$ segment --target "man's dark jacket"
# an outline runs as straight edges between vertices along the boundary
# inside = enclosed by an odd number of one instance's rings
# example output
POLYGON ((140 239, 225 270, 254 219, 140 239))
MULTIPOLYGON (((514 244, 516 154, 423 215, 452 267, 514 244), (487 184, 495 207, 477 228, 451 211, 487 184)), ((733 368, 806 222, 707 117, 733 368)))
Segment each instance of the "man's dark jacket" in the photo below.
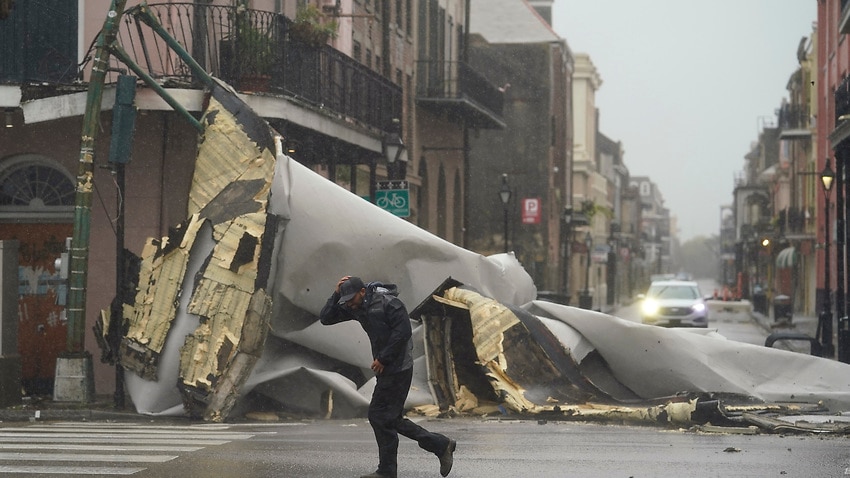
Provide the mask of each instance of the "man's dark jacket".
POLYGON ((373 358, 378 360, 384 367, 383 375, 388 375, 412 368, 413 364, 412 351, 412 331, 408 313, 402 301, 397 297, 399 288, 394 284, 384 284, 377 282, 366 283, 366 293, 360 308, 354 309, 338 305, 340 295, 335 291, 327 301, 319 315, 322 325, 330 325, 349 320, 357 320, 369 337, 373 358))

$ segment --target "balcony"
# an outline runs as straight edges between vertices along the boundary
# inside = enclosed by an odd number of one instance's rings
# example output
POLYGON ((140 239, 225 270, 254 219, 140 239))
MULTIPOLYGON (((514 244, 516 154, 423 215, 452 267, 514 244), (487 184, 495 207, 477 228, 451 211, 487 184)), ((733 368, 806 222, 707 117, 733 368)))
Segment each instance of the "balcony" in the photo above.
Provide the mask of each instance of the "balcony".
MULTIPOLYGON (((296 36, 292 21, 280 14, 228 6, 185 3, 147 5, 167 31, 205 70, 231 84, 239 91, 268 93, 285 96, 329 115, 384 131, 391 130, 393 118, 400 118, 402 113, 402 88, 328 45, 303 40, 296 36)), ((119 42, 127 52, 155 78, 167 84, 201 87, 191 76, 189 67, 178 57, 169 51, 164 40, 144 29, 135 15, 141 8, 129 9, 119 35, 119 42)))
POLYGON ((810 138, 812 134, 812 126, 811 121, 807 107, 800 105, 791 105, 787 104, 782 106, 778 113, 778 127, 780 131, 780 139, 801 139, 810 138))
POLYGON ((502 117, 503 93, 465 63, 457 61, 417 61, 417 82, 416 101, 419 106, 438 112, 446 112, 450 118, 467 120, 467 124, 475 128, 490 129, 502 129, 506 127, 502 117))
POLYGON ((779 229, 779 236, 788 239, 796 239, 811 238, 812 234, 807 229, 807 222, 809 222, 810 210, 801 208, 790 208, 779 211, 777 216, 776 223, 779 229))
MULTIPOLYGON (((165 41, 144 24, 138 14, 146 8, 157 18, 165 30, 207 71, 243 92, 266 93, 289 98, 301 105, 345 122, 383 131, 392 130, 392 120, 402 116, 402 88, 327 45, 311 43, 297 38, 292 29, 293 22, 283 15, 229 6, 185 3, 168 3, 134 7, 128 10, 122 19, 117 42, 139 66, 165 87, 202 88, 186 63, 169 48, 165 41)), ((39 87, 26 89, 25 96, 53 96, 70 90, 55 86, 73 84, 80 90, 88 86, 80 81, 82 68, 77 62, 77 1, 30 2, 18 2, 0 32, 0 83, 23 85, 34 84, 39 87), (48 3, 58 8, 44 12, 48 3)), ((126 69, 114 57, 111 66, 126 69)), ((117 74, 110 72, 107 81, 113 81, 117 74)))

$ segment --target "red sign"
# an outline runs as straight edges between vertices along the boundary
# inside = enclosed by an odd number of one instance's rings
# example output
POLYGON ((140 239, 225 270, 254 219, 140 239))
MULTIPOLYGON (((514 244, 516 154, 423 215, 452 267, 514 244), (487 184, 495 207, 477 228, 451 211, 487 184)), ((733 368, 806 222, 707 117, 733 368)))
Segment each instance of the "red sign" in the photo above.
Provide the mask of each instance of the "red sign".
POLYGON ((539 224, 541 221, 541 215, 540 198, 525 198, 522 202, 522 224, 539 224))

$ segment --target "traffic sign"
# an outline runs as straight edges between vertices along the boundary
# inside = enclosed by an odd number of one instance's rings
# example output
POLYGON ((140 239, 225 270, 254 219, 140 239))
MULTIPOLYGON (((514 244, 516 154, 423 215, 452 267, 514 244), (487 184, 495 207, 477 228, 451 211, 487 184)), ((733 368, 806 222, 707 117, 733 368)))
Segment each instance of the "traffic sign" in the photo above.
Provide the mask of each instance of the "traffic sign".
POLYGON ((405 180, 390 180, 388 181, 378 181, 375 193, 375 204, 379 207, 399 217, 410 217, 409 183, 405 180))

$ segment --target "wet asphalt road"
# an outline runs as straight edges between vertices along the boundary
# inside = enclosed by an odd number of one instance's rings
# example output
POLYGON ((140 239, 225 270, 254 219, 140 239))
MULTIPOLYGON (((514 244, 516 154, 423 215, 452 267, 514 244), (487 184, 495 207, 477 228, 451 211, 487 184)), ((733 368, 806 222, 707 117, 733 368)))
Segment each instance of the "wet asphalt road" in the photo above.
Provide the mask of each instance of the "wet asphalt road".
MULTIPOLYGON (((0 423, 0 477, 62 476, 66 477, 127 476, 146 478, 292 477, 355 478, 376 469, 376 445, 367 420, 327 420, 211 425, 181 419, 148 421, 141 419, 133 425, 121 423, 0 423)), ((683 429, 624 424, 523 420, 506 417, 490 418, 415 419, 430 430, 445 433, 459 442, 452 478, 535 477, 837 477, 850 475, 850 438, 836 435, 776 434, 745 435, 706 433, 683 429)), ((746 315, 729 313, 710 316, 710 326, 731 340, 763 345, 765 331, 746 315)), ((438 459, 402 437, 399 452, 399 476, 410 478, 438 477, 438 459)), ((617 315, 634 321, 636 317, 636 305, 620 309, 617 315)))
MULTIPOLYGON (((835 477, 844 476, 850 467, 850 442, 844 437, 829 436, 763 435, 751 436, 701 433, 652 427, 561 422, 465 419, 423 420, 425 428, 451 435, 458 443, 454 468, 450 476, 455 478, 564 477, 835 477)), ((88 463, 83 451, 73 452, 75 457, 52 461, 0 460, 0 476, 34 476, 10 471, 9 466, 52 466, 67 471, 58 476, 85 477, 94 475, 73 473, 89 466, 133 470, 132 476, 139 478, 247 478, 274 477, 355 478, 375 469, 376 449, 371 430, 365 421, 327 421, 234 425, 228 426, 227 433, 239 433, 241 438, 211 443, 192 450, 154 453, 150 451, 112 452, 101 450, 101 454, 115 453, 115 462, 88 463), (126 454, 167 455, 170 459, 160 462, 126 463, 126 454)), ((410 440, 402 439, 399 454, 399 476, 409 478, 439 478, 437 458, 420 449, 410 440)), ((164 435, 187 443, 198 443, 197 437, 191 439, 180 430, 170 429, 164 435)), ((91 433, 80 433, 79 443, 91 433)), ((24 443, 34 438, 23 438, 15 443, 24 443)), ((47 453, 69 453, 57 451, 41 450, 47 453)))

